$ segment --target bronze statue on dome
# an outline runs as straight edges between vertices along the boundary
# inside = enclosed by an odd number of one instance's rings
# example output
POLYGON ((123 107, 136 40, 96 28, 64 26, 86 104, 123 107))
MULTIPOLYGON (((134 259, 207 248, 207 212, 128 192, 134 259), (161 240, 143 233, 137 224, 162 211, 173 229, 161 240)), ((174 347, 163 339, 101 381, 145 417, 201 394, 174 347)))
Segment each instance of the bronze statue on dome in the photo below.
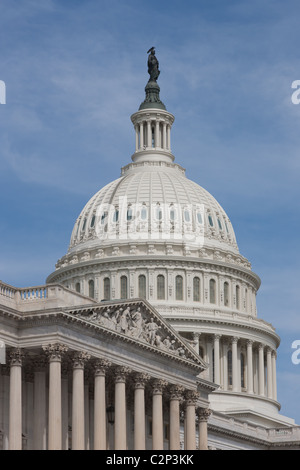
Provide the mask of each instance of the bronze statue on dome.
POLYGON ((148 59, 148 72, 150 76, 149 81, 154 81, 156 82, 158 77, 160 73, 159 68, 159 63, 155 55, 155 49, 156 48, 152 47, 146 52, 149 53, 150 53, 148 59))

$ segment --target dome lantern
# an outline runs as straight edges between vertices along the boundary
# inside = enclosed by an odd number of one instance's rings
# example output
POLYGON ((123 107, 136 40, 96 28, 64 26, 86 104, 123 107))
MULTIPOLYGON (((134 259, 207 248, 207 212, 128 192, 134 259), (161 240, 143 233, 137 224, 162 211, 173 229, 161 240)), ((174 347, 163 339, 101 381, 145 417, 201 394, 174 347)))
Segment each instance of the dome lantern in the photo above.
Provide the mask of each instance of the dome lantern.
POLYGON ((159 98, 160 88, 157 83, 157 79, 160 73, 158 68, 159 64, 155 54, 155 50, 153 46, 148 52, 150 52, 148 59, 148 72, 150 76, 149 80, 145 88, 146 97, 139 107, 139 111, 132 115, 131 119, 135 129, 135 152, 131 159, 135 162, 154 161, 161 161, 171 163, 175 160, 171 150, 171 127, 174 121, 174 116, 166 110, 165 106, 159 98))

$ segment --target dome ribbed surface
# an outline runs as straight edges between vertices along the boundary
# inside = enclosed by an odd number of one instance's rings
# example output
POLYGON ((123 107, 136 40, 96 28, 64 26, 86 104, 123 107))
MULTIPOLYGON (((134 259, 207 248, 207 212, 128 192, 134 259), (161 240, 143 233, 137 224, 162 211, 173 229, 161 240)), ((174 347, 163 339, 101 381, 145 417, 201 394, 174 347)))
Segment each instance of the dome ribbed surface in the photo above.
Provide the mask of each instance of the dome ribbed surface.
MULTIPOLYGON (((97 229, 108 206, 118 209, 121 201, 126 203, 128 207, 134 206, 144 207, 147 212, 148 226, 150 235, 152 230, 151 222, 155 217, 154 212, 159 206, 162 210, 163 218, 172 207, 179 208, 178 216, 184 218, 187 211, 191 230, 197 230, 200 217, 197 211, 202 208, 202 220, 205 236, 204 245, 208 244, 211 248, 215 244, 217 248, 222 248, 238 253, 235 235, 228 216, 220 205, 210 193, 200 186, 186 177, 181 167, 174 165, 144 166, 135 165, 120 178, 108 184, 95 194, 85 206, 77 220, 72 233, 69 250, 83 243, 87 245, 91 239, 94 247, 97 239, 97 229)), ((106 239, 106 245, 110 242, 106 239)))

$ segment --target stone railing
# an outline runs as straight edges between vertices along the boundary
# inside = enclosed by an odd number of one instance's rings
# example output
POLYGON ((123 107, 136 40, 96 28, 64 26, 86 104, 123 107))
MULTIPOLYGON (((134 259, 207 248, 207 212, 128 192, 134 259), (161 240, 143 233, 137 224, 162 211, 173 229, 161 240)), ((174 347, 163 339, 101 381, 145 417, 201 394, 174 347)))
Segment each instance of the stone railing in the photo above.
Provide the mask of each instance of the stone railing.
POLYGON ((73 305, 84 305, 97 302, 92 299, 69 289, 62 285, 58 284, 50 284, 24 288, 16 288, 4 283, 0 280, 0 304, 20 312, 24 312, 41 308, 54 308, 73 305))
POLYGON ((267 445, 275 446, 281 444, 292 444, 294 443, 299 445, 300 441, 300 426, 294 425, 289 427, 277 428, 272 428, 268 429, 257 425, 240 421, 231 417, 227 417, 218 413, 214 412, 209 419, 209 424, 211 427, 218 426, 226 433, 226 432, 241 434, 246 434, 255 440, 263 442, 267 445))

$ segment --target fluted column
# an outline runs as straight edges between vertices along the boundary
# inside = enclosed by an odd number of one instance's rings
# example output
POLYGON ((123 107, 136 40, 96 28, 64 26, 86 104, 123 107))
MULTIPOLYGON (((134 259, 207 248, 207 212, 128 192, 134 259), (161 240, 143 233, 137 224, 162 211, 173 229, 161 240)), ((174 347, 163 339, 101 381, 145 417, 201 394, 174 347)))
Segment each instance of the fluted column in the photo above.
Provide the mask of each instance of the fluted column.
POLYGON ((186 394, 186 450, 196 450, 196 417, 195 410, 198 394, 196 391, 188 391, 186 394))
POLYGON ((272 372, 273 384, 273 399, 276 400, 277 400, 277 387, 276 370, 276 353, 274 350, 272 353, 272 368, 273 374, 272 372))
POLYGON ((135 150, 138 151, 139 145, 139 134, 138 125, 136 125, 134 126, 135 132, 135 150))
POLYGON ((115 371, 115 422, 114 426, 115 446, 115 450, 126 450, 127 444, 127 431, 126 427, 127 422, 126 417, 126 376, 130 373, 130 369, 126 367, 118 367, 115 371))
POLYGON ((134 450, 145 450, 146 445, 145 438, 146 438, 145 433, 145 386, 146 382, 150 379, 149 375, 144 373, 140 373, 135 375, 133 379, 134 381, 134 450))
POLYGON ((260 344, 259 347, 259 365, 258 363, 259 369, 259 395, 264 396, 265 392, 265 385, 264 366, 264 348, 263 344, 260 344))
POLYGON ((170 450, 180 450, 180 402, 184 390, 182 386, 177 385, 173 385, 170 389, 170 450))
POLYGON ((58 343, 56 344, 48 345, 43 348, 47 355, 49 360, 49 412, 48 435, 48 450, 61 450, 62 446, 62 413, 61 390, 61 364, 62 356, 69 349, 64 345, 58 343))
POLYGON ((22 450, 22 362, 24 355, 21 349, 17 348, 9 352, 10 374, 10 381, 9 404, 9 450, 22 450))
POLYGON ((222 336, 218 335, 214 335, 214 381, 216 384, 220 384, 220 337, 222 336))
POLYGON ((268 398, 273 398, 273 387, 272 368, 272 352, 271 348, 267 348, 267 394, 268 398))
POLYGON ((238 392, 239 391, 238 380, 238 364, 237 349, 237 345, 238 339, 239 338, 236 337, 232 338, 232 389, 234 392, 238 392))
POLYGON ((167 382, 163 380, 154 380, 153 385, 152 420, 152 446, 153 450, 163 450, 163 409, 162 398, 163 390, 167 384, 167 382))
POLYGON ((253 394, 253 351, 252 349, 253 345, 253 341, 249 340, 247 342, 247 393, 252 394, 253 394))
POLYGON ((155 146, 156 148, 160 147, 160 124, 158 119, 156 120, 155 133, 155 146))
POLYGON ((143 150, 144 144, 144 125, 142 121, 139 125, 140 127, 140 149, 143 150))
POLYGON ((207 425, 208 419, 212 411, 206 408, 198 408, 197 411, 198 418, 199 424, 199 450, 208 450, 208 434, 207 425))
POLYGON ((73 384, 72 407, 72 450, 85 450, 85 435, 84 406, 84 366, 86 362, 91 356, 85 352, 76 352, 72 358, 73 362, 73 384))
POLYGON ((109 368, 112 364, 107 360, 97 360, 94 366, 95 381, 94 386, 94 450, 106 450, 107 446, 106 439, 106 403, 105 396, 106 378, 106 373, 109 368))
POLYGON ((46 357, 41 357, 34 361, 34 404, 33 427, 33 450, 46 450, 47 446, 46 437, 47 434, 46 429, 47 424, 46 415, 46 368, 47 362, 46 357))
POLYGON ((151 121, 147 121, 147 146, 149 149, 152 145, 152 134, 151 121))
POLYGON ((69 372, 67 363, 63 363, 62 366, 61 376, 62 390, 62 450, 69 450, 69 395, 68 376, 68 372, 69 372))
POLYGON ((166 131, 167 123, 165 122, 163 122, 163 141, 162 148, 165 149, 166 149, 167 145, 167 129, 166 131))

